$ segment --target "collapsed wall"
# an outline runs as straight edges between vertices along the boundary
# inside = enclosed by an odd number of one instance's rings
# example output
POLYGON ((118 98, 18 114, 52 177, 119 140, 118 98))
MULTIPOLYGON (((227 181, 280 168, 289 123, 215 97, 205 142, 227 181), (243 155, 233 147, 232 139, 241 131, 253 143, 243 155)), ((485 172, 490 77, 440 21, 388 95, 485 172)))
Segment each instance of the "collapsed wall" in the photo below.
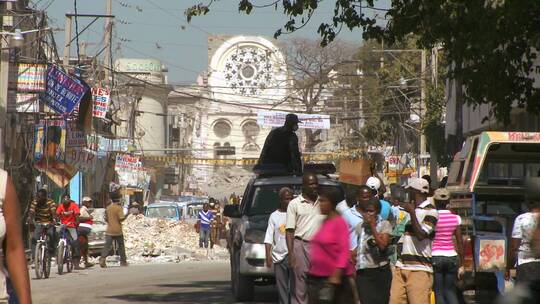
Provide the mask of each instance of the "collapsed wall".
POLYGON ((211 250, 199 247, 199 236, 192 225, 182 221, 173 221, 162 219, 147 218, 142 215, 134 216, 130 214, 123 223, 123 230, 128 261, 133 264, 148 263, 158 263, 179 262, 188 260, 217 260, 228 259, 228 252, 226 248, 217 245, 211 250))

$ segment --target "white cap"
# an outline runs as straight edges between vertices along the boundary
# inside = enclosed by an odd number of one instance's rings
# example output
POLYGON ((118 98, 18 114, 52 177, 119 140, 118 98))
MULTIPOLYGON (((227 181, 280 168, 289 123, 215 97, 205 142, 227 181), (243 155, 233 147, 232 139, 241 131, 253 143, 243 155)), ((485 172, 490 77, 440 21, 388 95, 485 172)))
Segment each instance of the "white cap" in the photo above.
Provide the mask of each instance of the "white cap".
POLYGON ((405 188, 412 188, 422 192, 423 193, 429 193, 429 185, 428 181, 422 178, 410 178, 405 188))
POLYGON ((84 196, 82 200, 83 202, 88 201, 92 201, 92 199, 90 197, 86 196, 85 197, 84 196))
POLYGON ((381 187, 381 183, 379 179, 375 177, 369 177, 367 181, 366 180, 366 185, 372 189, 377 190, 381 187))

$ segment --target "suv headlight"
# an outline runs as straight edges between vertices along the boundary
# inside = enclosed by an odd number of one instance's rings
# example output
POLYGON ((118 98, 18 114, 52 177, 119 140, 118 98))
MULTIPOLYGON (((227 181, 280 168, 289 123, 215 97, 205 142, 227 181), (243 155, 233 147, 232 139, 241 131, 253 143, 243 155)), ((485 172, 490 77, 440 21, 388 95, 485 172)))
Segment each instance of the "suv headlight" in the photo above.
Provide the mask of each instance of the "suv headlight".
POLYGON ((254 229, 247 229, 245 233, 244 239, 246 243, 264 244, 265 232, 260 230, 254 229))

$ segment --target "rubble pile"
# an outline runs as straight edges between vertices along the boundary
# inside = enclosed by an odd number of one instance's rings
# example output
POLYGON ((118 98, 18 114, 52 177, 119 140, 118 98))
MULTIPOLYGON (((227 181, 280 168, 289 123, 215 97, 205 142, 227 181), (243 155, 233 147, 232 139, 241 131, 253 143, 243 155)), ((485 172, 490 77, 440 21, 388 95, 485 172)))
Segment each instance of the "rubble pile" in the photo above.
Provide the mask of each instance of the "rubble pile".
POLYGON ((125 241, 126 253, 129 262, 133 264, 148 263, 158 263, 179 262, 189 260, 203 260, 228 259, 228 254, 227 249, 217 245, 211 250, 199 248, 199 237, 192 225, 186 223, 182 221, 171 221, 163 219, 146 218, 142 215, 130 216, 123 222, 123 229, 125 241))

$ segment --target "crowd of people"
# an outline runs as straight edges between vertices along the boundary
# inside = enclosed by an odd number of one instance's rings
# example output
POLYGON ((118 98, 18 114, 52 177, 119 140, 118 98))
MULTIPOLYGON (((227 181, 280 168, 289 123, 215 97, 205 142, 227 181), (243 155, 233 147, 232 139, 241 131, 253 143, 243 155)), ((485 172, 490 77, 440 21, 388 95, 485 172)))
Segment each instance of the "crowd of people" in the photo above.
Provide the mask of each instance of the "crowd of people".
MULTIPOLYGON (((59 230, 63 228, 67 230, 67 237, 72 250, 72 262, 75 270, 80 270, 94 266, 88 259, 88 237, 92 229, 93 221, 93 217, 91 211, 93 204, 92 198, 88 197, 83 197, 81 207, 71 199, 69 195, 63 195, 61 204, 57 205, 48 197, 47 189, 41 189, 37 191, 36 199, 31 202, 26 223, 32 232, 31 258, 34 258, 37 241, 41 236, 44 229, 48 237, 48 242, 47 246, 51 257, 55 256, 56 246, 59 235, 59 230), (81 268, 81 257, 85 266, 81 268)), ((110 254, 114 241, 117 245, 117 251, 120 256, 120 266, 127 266, 127 261, 124 244, 122 229, 122 222, 126 216, 121 205, 121 195, 116 193, 111 193, 110 198, 105 213, 105 220, 107 223, 107 229, 105 235, 105 245, 102 251, 99 263, 101 267, 106 267, 105 259, 110 254)))
MULTIPOLYGON (((271 214, 265 237, 266 255, 266 267, 274 267, 280 304, 303 303, 399 304, 403 303, 420 304, 433 303, 433 296, 436 304, 451 304, 462 303, 456 285, 458 278, 464 274, 462 251, 461 217, 449 209, 450 193, 445 188, 431 189, 429 177, 410 178, 404 187, 407 196, 384 198, 384 186, 378 177, 370 177, 365 185, 346 191, 344 200, 339 199, 342 195, 337 188, 319 187, 316 174, 304 173, 301 194, 293 199, 293 190, 284 187, 279 191, 280 208, 271 214)), ((534 200, 529 203, 529 212, 520 215, 515 221, 510 250, 509 270, 517 263, 517 285, 540 280, 540 243, 532 241, 540 237, 538 225, 540 213, 540 201, 534 200)))

